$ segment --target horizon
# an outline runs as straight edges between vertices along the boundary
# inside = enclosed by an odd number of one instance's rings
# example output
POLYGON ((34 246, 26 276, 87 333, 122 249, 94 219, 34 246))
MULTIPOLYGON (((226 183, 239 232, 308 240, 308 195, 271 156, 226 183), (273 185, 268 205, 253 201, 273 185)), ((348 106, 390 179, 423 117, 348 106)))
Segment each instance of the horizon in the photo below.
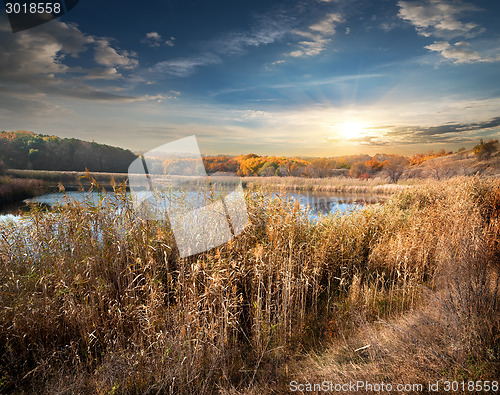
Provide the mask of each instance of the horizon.
MULTIPOLYGON (((200 153, 204 157, 223 157, 221 156, 234 157, 251 155, 255 155, 263 157, 280 157, 291 158, 295 157, 302 158, 326 158, 324 159, 332 158, 332 159, 345 157, 368 156, 373 157, 377 156, 392 155, 408 157, 420 154, 438 153, 443 150, 447 155, 456 153, 460 150, 470 151, 475 148, 464 145, 456 150, 448 150, 443 147, 438 150, 431 149, 427 151, 418 151, 407 154, 396 154, 382 151, 372 154, 361 152, 345 155, 326 156, 304 155, 278 155, 272 154, 266 155, 253 152, 242 152, 233 154, 223 153, 200 153)), ((54 137, 66 139, 70 139, 75 137, 64 137, 51 134, 38 133, 34 131, 22 130, 2 130, 0 133, 26 133, 48 137, 54 137)), ((128 150, 135 155, 139 156, 144 154, 147 150, 136 150, 116 145, 112 145, 93 140, 91 141, 79 139, 84 142, 107 145, 113 148, 123 149, 128 150)), ((470 144, 477 145, 482 140, 485 142, 489 141, 482 138, 477 141, 470 144)), ((492 139, 490 140, 499 141, 496 139, 492 139)))
POLYGON ((33 130, 37 133, 98 142, 139 152, 146 152, 160 145, 195 134, 203 155, 243 155, 253 153, 263 156, 334 157, 355 155, 398 154, 406 156, 429 151, 468 149, 481 140, 498 139, 500 132, 500 47, 500 3, 487 1, 433 0, 391 1, 304 0, 236 2, 221 0, 214 2, 169 0, 140 9, 136 2, 122 1, 119 7, 82 1, 70 12, 60 18, 22 32, 12 33, 5 12, 0 19, 0 47, 4 55, 0 61, 0 75, 3 92, 0 98, 0 128, 4 130, 33 130))

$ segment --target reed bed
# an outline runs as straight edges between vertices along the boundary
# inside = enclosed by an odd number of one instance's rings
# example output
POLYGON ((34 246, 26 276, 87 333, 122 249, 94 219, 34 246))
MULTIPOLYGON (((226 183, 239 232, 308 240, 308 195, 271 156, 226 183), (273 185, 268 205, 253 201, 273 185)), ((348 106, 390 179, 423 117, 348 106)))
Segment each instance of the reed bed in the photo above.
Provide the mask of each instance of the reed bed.
MULTIPOLYGON (((342 193, 359 193, 382 194, 392 194, 401 191, 418 182, 414 180, 404 180, 397 184, 389 184, 387 180, 382 178, 362 179, 343 177, 315 178, 293 177, 274 177, 243 177, 242 182, 248 188, 256 188, 292 191, 318 191, 342 193)), ((421 184, 421 180, 417 183, 421 184)))
POLYGON ((35 179, 18 179, 5 176, 0 176, 0 207, 6 205, 13 203, 41 194, 48 189, 43 181, 35 179))
POLYGON ((57 187, 60 183, 67 188, 72 188, 76 189, 80 186, 89 187, 92 179, 108 190, 112 190, 112 185, 117 183, 119 184, 127 180, 128 174, 124 173, 88 172, 66 171, 31 170, 30 170, 18 169, 9 169, 6 174, 19 179, 35 179, 44 181, 48 183, 53 187, 57 187))
POLYGON ((313 222, 296 201, 253 191, 246 194, 250 222, 243 233, 227 244, 199 255, 179 260, 169 223, 138 219, 122 188, 112 200, 68 204, 45 211, 34 206, 19 224, 4 225, 0 231, 0 389, 5 392, 34 393, 242 393, 287 392, 286 383, 293 379, 313 380, 324 374, 336 378, 376 377, 430 379, 438 371, 448 377, 489 377, 498 373, 499 299, 498 263, 500 236, 500 183, 495 179, 461 178, 404 190, 382 205, 373 205, 346 215, 330 215, 313 222), (421 344, 430 344, 438 354, 419 354, 433 363, 418 376, 411 352, 421 344), (467 365, 469 349, 475 365, 485 366, 481 372, 457 368, 467 365), (377 330, 381 321, 404 330, 377 330), (441 307, 431 315, 425 311, 438 299, 441 307), (370 346, 363 355, 356 351, 368 338, 370 346), (446 339, 454 345, 439 355, 446 339), (433 334, 429 322, 440 323, 433 334), (465 335, 465 328, 473 328, 472 335, 465 335), (418 336, 427 332, 426 343, 418 336))

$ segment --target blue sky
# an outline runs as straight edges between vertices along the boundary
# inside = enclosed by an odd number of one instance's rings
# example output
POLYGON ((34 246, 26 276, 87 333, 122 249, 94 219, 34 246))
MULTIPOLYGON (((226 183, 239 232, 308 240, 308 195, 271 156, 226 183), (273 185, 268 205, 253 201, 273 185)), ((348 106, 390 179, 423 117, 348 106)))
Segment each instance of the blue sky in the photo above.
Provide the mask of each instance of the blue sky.
POLYGON ((480 139, 499 138, 500 127, 500 3, 496 1, 422 0, 395 1, 391 0, 371 1, 366 0, 208 1, 161 0, 144 4, 134 1, 105 1, 81 0, 75 8, 61 18, 22 32, 12 33, 4 12, 0 18, 0 130, 27 130, 64 137, 74 137, 144 151, 176 139, 196 134, 203 153, 334 156, 361 153, 412 153, 434 149, 455 150, 463 146, 470 147, 480 139))

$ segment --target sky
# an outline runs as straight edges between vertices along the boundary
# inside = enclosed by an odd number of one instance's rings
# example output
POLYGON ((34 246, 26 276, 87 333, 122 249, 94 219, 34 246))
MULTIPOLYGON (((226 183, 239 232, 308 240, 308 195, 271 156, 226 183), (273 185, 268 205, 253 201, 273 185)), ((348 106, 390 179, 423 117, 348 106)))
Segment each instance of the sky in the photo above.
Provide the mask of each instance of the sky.
POLYGON ((59 18, 28 30, 12 33, 4 8, 0 17, 0 130, 24 130, 103 143, 143 152, 183 137, 196 135, 203 154, 247 154, 298 156, 336 156, 358 154, 394 153, 408 155, 432 150, 470 148, 480 140, 500 138, 500 2, 488 0, 467 1, 455 0, 282 0, 158 0, 153 2, 81 0, 75 8, 59 18))

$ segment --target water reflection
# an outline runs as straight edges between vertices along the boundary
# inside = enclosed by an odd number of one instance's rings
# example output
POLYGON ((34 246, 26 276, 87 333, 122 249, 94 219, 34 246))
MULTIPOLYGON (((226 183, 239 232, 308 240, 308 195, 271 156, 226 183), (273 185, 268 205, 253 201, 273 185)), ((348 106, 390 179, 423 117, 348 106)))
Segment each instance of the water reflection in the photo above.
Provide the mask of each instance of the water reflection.
MULTIPOLYGON (((311 215, 316 216, 323 215, 327 215, 331 213, 345 213, 357 210, 366 205, 383 203, 383 199, 378 196, 366 194, 345 194, 322 192, 316 192, 304 191, 306 192, 295 193, 285 193, 285 196, 289 196, 294 200, 298 200, 301 204, 301 206, 307 209, 311 215)), ((272 192, 276 195, 283 195, 283 192, 272 192)))
MULTIPOLYGON (((327 192, 317 192, 307 191, 301 192, 271 191, 270 194, 274 196, 288 197, 294 200, 298 200, 302 208, 308 211, 312 218, 316 218, 322 215, 327 215, 331 213, 345 213, 357 210, 366 205, 382 203, 383 199, 379 196, 367 194, 343 194, 327 192)), ((52 193, 25 200, 25 203, 36 203, 46 205, 54 205, 63 203, 67 201, 76 201, 80 202, 89 201, 96 204, 115 195, 111 192, 83 192, 72 191, 64 193, 52 193)), ((0 216, 0 221, 16 220, 15 211, 9 210, 9 212, 3 212, 0 216)), ((19 215, 19 208, 17 212, 19 215)))

